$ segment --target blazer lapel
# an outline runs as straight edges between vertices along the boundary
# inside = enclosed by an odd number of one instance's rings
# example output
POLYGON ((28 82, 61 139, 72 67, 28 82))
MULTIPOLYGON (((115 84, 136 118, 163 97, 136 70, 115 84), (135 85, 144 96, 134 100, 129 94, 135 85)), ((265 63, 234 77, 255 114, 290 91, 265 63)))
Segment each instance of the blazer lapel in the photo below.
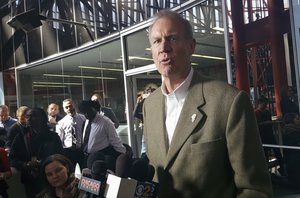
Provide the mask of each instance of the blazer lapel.
POLYGON ((165 113, 164 109, 165 109, 164 101, 164 97, 161 92, 157 92, 159 93, 153 93, 152 96, 151 105, 152 107, 148 113, 155 115, 156 116, 152 118, 151 123, 155 123, 151 126, 151 136, 153 136, 155 140, 155 142, 150 142, 147 144, 153 144, 153 148, 154 147, 159 151, 156 155, 160 155, 159 159, 166 159, 168 150, 168 142, 166 130, 165 125, 165 113))
POLYGON ((172 140, 171 145, 168 151, 165 167, 167 170, 172 160, 180 150, 183 145, 192 133, 193 131, 198 125, 202 119, 204 117, 205 113, 201 111, 201 107, 205 104, 205 100, 203 94, 203 92, 198 90, 203 90, 202 87, 203 87, 203 83, 199 83, 197 86, 194 81, 195 79, 195 75, 194 73, 193 79, 189 88, 189 92, 187 96, 186 97, 179 119, 176 126, 172 140))

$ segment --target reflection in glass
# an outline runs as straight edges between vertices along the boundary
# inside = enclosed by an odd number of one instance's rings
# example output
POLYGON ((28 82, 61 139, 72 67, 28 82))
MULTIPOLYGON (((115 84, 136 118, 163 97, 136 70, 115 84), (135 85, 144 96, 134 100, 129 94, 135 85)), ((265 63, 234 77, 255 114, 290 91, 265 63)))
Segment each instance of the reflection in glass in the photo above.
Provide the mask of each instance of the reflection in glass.
POLYGON ((126 122, 125 109, 125 98, 122 66, 119 60, 121 56, 121 50, 120 41, 114 41, 110 43, 84 52, 31 68, 21 70, 19 73, 19 81, 21 100, 20 104, 29 106, 30 107, 39 107, 46 108, 50 102, 54 102, 60 105, 65 98, 72 98, 77 103, 84 99, 90 99, 91 95, 97 93, 101 95, 103 99, 103 105, 107 106, 113 109, 120 122, 126 122))

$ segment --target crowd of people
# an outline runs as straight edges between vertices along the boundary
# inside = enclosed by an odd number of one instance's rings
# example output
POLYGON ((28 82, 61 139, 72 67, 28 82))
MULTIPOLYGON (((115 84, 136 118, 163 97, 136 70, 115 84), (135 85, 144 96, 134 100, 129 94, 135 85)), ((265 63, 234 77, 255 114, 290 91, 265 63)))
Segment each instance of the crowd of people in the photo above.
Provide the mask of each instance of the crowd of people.
POLYGON ((49 104, 47 110, 35 107, 20 106, 16 112, 16 119, 10 117, 8 105, 0 105, 0 127, 1 131, 0 168, 0 195, 5 198, 8 197, 7 192, 8 184, 4 181, 12 175, 11 168, 13 168, 20 172, 21 182, 24 186, 26 197, 30 198, 39 197, 74 197, 71 190, 67 196, 64 189, 67 183, 74 186, 78 185, 73 177, 74 167, 77 163, 81 169, 86 168, 89 157, 95 155, 100 156, 107 163, 110 170, 114 171, 117 158, 120 154, 126 154, 127 151, 116 131, 119 123, 112 110, 108 107, 102 108, 98 100, 93 100, 94 95, 90 100, 81 101, 77 108, 72 98, 63 100, 62 105, 65 115, 63 117, 59 112, 59 105, 54 103, 49 104), (67 180, 61 183, 55 178, 57 176, 67 180), (114 121, 107 117, 106 114, 113 117, 114 121), (75 110, 80 109, 80 114, 75 110))

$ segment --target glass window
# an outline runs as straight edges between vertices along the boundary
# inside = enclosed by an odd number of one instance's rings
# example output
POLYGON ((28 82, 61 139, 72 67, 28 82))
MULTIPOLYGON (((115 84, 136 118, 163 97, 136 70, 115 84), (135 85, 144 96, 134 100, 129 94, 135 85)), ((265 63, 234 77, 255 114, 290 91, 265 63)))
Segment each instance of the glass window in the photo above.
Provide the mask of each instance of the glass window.
POLYGON ((61 105, 62 101, 67 98, 72 98, 77 103, 84 99, 89 99, 95 93, 100 94, 103 99, 103 105, 112 108, 120 122, 126 122, 125 109, 125 99, 123 73, 122 65, 119 60, 121 56, 121 50, 120 41, 118 40, 93 49, 58 60, 34 67, 20 70, 19 75, 20 105, 26 105, 30 107, 41 107, 46 109, 49 103, 54 102, 61 105))

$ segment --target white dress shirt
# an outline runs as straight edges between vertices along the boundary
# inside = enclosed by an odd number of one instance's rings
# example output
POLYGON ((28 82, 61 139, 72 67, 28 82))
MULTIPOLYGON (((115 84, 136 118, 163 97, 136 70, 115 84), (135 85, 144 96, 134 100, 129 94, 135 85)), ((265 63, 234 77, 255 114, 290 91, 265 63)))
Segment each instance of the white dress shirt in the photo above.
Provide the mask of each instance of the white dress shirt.
MULTIPOLYGON (((91 128, 90 135, 88 141, 87 153, 93 153, 103 149, 111 145, 117 152, 124 153, 126 152, 126 148, 123 146, 122 142, 115 129, 114 123, 108 118, 106 116, 100 115, 98 112, 95 117, 92 121, 91 124, 91 128)), ((86 120, 84 128, 83 137, 85 136, 85 131, 89 121, 90 120, 86 120)))
POLYGON ((179 118, 188 90, 189 87, 191 82, 194 70, 191 68, 190 72, 186 79, 171 93, 167 94, 166 89, 164 82, 163 83, 161 87, 162 92, 165 97, 165 112, 166 118, 165 122, 168 138, 169 145, 171 144, 172 138, 179 118))
POLYGON ((76 148, 80 148, 81 147, 82 139, 82 133, 83 125, 86 119, 84 115, 76 113, 74 116, 69 115, 69 114, 64 117, 59 121, 58 122, 56 126, 56 131, 58 134, 62 142, 63 146, 63 148, 71 148, 74 140, 73 137, 73 131, 75 132, 76 140, 76 148))

